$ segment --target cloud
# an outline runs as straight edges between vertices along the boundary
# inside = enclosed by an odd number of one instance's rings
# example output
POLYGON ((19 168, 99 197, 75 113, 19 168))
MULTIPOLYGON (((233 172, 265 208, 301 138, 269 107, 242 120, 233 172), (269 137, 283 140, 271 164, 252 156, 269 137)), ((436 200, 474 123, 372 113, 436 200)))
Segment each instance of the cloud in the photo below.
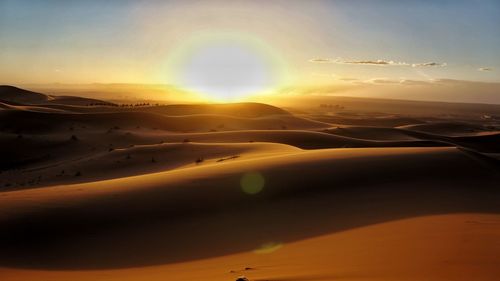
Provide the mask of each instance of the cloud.
POLYGON ((354 81, 358 81, 360 80, 356 78, 342 77, 337 79, 339 80, 349 82, 354 81))
POLYGON ((414 80, 413 80, 404 79, 400 81, 401 86, 402 85, 413 86, 423 86, 428 85, 433 82, 432 81, 414 80))
POLYGON ((493 68, 487 67, 482 67, 477 69, 479 70, 478 71, 488 72, 493 71, 493 68))
POLYGON ((309 62, 314 63, 335 63, 335 60, 334 60, 327 58, 312 58, 314 59, 310 59, 309 62))
POLYGON ((386 78, 374 78, 364 81, 365 83, 380 84, 399 84, 400 82, 399 80, 395 80, 386 78))
POLYGON ((381 59, 373 60, 347 60, 340 58, 333 59, 329 58, 314 58, 309 60, 309 62, 314 63, 318 63, 341 64, 361 65, 378 66, 401 66, 424 67, 443 67, 447 65, 446 63, 431 62, 417 63, 409 63, 398 61, 381 59))
POLYGON ((396 66, 407 66, 410 64, 403 62, 397 62, 390 60, 356 60, 352 61, 342 61, 338 63, 347 64, 367 65, 384 66, 389 66, 387 65, 396 66))
POLYGON ((439 80, 433 81, 435 80, 417 80, 399 79, 379 78, 374 78, 367 80, 363 81, 363 83, 369 84, 390 85, 395 85, 397 84, 407 86, 423 86, 430 85, 430 84, 438 82, 439 80))
POLYGON ((412 67, 443 67, 447 65, 446 63, 429 62, 424 62, 426 63, 416 63, 412 64, 412 67))

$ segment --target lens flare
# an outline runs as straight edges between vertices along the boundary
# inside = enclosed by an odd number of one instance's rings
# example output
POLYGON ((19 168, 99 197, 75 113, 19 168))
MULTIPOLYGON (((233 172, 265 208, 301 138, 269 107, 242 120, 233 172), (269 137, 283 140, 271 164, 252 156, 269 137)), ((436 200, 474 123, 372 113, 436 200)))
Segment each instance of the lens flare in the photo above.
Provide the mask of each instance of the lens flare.
POLYGON ((173 83, 178 87, 197 94, 203 98, 211 101, 226 102, 241 100, 253 94, 263 94, 283 85, 287 75, 285 70, 284 63, 272 49, 257 39, 246 36, 231 34, 221 34, 215 35, 203 34, 181 44, 176 50, 171 52, 168 62, 168 74, 173 83))
POLYGON ((274 252, 279 249, 283 247, 283 244, 278 242, 270 242, 262 244, 259 248, 258 248, 252 251, 255 253, 258 254, 269 254, 274 252))
POLYGON ((245 174, 244 174, 242 178, 241 177, 240 185, 243 192, 247 194, 253 195, 258 193, 262 191, 265 185, 265 180, 263 176, 259 173, 257 172, 250 172, 245 174))

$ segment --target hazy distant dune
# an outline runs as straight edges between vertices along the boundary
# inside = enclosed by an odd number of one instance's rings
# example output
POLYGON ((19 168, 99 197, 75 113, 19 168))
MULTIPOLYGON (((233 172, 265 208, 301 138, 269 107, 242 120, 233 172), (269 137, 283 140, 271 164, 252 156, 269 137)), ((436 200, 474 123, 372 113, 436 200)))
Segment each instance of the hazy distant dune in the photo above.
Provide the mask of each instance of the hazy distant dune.
MULTIPOLYGON (((440 121, 442 122, 433 122, 422 124, 417 124, 404 126, 400 126, 399 128, 436 134, 443 135, 457 136, 462 135, 471 135, 489 131, 493 130, 489 129, 481 125, 472 123, 460 122, 440 121)), ((499 127, 496 129, 500 129, 500 125, 499 127)))
POLYGON ((30 91, 11 86, 4 85, 0 85, 0 100, 7 102, 12 102, 17 104, 28 105, 55 104, 78 105, 83 106, 98 103, 102 104, 107 103, 112 105, 114 103, 105 102, 101 100, 80 97, 70 96, 53 96, 30 91))
POLYGON ((0 85, 0 99, 9 102, 24 104, 37 104, 46 102, 50 99, 47 95, 26 90, 15 87, 14 86, 0 85))

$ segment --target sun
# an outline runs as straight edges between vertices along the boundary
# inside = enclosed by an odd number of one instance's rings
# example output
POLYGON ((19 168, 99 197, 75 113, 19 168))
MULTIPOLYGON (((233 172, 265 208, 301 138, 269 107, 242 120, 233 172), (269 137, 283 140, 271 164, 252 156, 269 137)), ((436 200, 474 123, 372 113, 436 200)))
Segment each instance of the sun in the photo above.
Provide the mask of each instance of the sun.
POLYGON ((271 91, 283 83, 284 77, 283 65, 278 57, 268 47, 257 41, 239 36, 229 36, 204 36, 188 42, 179 47, 178 51, 172 54, 170 70, 170 75, 176 86, 197 94, 206 100, 220 102, 232 102, 242 100, 252 95, 265 93, 271 91))

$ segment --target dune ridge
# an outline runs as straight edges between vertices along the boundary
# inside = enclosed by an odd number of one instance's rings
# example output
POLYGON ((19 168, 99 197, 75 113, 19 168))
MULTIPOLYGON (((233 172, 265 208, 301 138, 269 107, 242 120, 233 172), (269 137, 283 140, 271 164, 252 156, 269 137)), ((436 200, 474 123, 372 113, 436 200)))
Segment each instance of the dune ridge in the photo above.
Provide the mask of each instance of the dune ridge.
POLYGON ((146 106, 84 105, 79 98, 65 98, 2 87, 0 97, 0 154, 0 280, 234 280, 242 274, 252 280, 335 280, 341 278, 356 280, 492 280, 500 274, 498 267, 500 213, 498 183, 500 179, 500 132, 495 113, 486 117, 474 106, 468 107, 467 115, 456 118, 443 113, 417 116, 382 112, 366 112, 367 105, 359 100, 362 111, 348 109, 357 105, 351 101, 338 112, 306 109, 302 111, 257 103, 160 105, 146 106))

